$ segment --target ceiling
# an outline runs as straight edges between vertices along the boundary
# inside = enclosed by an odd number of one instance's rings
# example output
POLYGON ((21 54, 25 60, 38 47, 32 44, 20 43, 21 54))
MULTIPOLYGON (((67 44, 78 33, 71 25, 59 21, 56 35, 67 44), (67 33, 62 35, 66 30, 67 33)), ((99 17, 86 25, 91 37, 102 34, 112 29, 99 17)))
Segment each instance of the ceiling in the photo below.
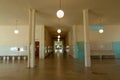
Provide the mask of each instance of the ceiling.
MULTIPOLYGON (((29 8, 33 8, 36 9, 37 13, 37 17, 36 18, 37 24, 43 24, 52 29, 48 29, 54 34, 55 32, 55 28, 52 28, 58 26, 58 18, 56 16, 56 12, 59 8, 60 2, 60 0, 0 0, 0 25, 10 25, 15 24, 15 21, 18 20, 19 20, 19 24, 28 24, 28 14, 29 8)), ((112 25, 110 24, 116 25, 120 24, 120 0, 86 0, 61 0, 62 2, 62 6, 61 4, 63 11, 64 9, 65 15, 61 20, 60 26, 65 27, 65 32, 73 25, 82 24, 83 22, 82 13, 83 9, 88 9, 94 13, 95 15, 100 16, 103 18, 102 24, 108 25, 112 25)), ((64 27, 63 30, 64 32, 64 27)))

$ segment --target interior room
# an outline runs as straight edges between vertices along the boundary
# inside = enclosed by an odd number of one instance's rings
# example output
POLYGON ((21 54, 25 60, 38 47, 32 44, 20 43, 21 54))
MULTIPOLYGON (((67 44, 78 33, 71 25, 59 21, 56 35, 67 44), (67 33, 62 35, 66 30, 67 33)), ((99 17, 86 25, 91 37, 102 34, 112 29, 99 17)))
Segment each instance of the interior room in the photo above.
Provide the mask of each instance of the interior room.
POLYGON ((120 0, 92 0, 94 1, 86 0, 74 0, 70 1, 66 0, 0 0, 0 80, 41 80, 82 80, 119 80, 120 68, 120 35, 119 37, 120 29, 120 13, 119 9, 120 5, 120 0))

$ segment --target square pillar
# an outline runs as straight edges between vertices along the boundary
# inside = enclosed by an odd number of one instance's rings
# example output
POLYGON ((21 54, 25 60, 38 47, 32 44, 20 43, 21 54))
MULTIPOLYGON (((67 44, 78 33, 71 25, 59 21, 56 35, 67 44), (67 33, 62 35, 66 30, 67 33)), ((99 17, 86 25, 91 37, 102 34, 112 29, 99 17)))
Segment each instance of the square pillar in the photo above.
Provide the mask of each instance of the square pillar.
POLYGON ((89 18, 88 13, 88 9, 84 9, 83 12, 83 19, 84 33, 84 48, 85 62, 85 67, 91 67, 91 62, 90 55, 90 51, 89 38, 89 20, 88 16, 89 18))

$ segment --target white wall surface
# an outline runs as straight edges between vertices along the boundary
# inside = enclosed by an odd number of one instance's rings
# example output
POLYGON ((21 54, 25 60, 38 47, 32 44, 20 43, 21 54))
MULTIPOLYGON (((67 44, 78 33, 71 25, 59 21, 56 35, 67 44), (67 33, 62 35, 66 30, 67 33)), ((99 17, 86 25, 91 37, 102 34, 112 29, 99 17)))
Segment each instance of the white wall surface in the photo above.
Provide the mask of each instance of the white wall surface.
POLYGON ((29 40, 29 32, 28 25, 18 25, 17 27, 19 31, 19 33, 18 34, 14 34, 14 30, 16 27, 16 25, 9 26, 7 25, 0 25, 0 54, 1 56, 6 55, 6 56, 9 55, 10 56, 11 55, 15 55, 13 56, 18 55, 27 55, 27 48, 29 40), (21 51, 18 51, 19 50, 21 51))
POLYGON ((19 29, 19 34, 14 34, 14 29, 17 27, 15 25, 11 26, 5 25, 0 25, 0 43, 1 47, 3 44, 3 46, 6 45, 10 45, 8 46, 13 45, 28 45, 29 37, 29 32, 28 25, 21 25, 19 26, 18 24, 17 28, 19 29))
POLYGON ((52 52, 52 38, 48 30, 47 29, 46 27, 45 30, 45 56, 46 56, 50 53, 52 52))
POLYGON ((97 31, 91 31, 90 34, 90 39, 93 43, 93 41, 96 42, 96 41, 99 42, 97 41, 102 42, 107 42, 120 41, 119 32, 120 34, 120 25, 103 25, 104 29, 104 33, 101 34, 97 31))
POLYGON ((81 25, 76 25, 76 40, 77 42, 82 41, 84 41, 84 35, 83 26, 81 25))
POLYGON ((41 28, 42 27, 45 25, 36 25, 35 28, 35 39, 36 41, 40 41, 41 28))
MULTIPOLYGON (((92 48, 97 48, 95 49, 99 48, 110 49, 112 48, 112 42, 119 41, 120 41, 120 35, 119 37, 120 31, 120 25, 103 25, 104 29, 104 31, 101 35, 98 31, 99 30, 95 31, 90 30, 89 35, 90 41, 90 45, 92 45, 92 48)), ((76 41, 84 41, 83 36, 84 38, 83 33, 83 26, 81 25, 76 25, 76 41)))
MULTIPOLYGON (((104 29, 104 33, 100 34, 98 31, 94 31, 90 30, 90 42, 97 42, 95 41, 99 42, 97 41, 103 42, 107 42, 120 41, 119 32, 120 34, 120 25, 103 25, 104 29)), ((77 25, 75 26, 76 28, 76 34, 75 32, 76 36, 76 41, 83 41, 84 40, 83 37, 84 37, 83 34, 83 26, 81 25, 77 25)))
POLYGON ((48 30, 47 29, 46 27, 45 29, 45 45, 48 46, 52 46, 52 38, 48 30))

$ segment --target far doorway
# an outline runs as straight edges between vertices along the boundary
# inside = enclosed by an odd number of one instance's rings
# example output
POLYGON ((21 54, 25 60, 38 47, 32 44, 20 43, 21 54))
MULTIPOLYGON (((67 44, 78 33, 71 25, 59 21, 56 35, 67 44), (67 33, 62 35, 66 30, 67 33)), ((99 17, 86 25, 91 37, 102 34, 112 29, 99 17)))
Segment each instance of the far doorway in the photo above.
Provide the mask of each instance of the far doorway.
POLYGON ((63 53, 63 41, 54 41, 54 52, 57 53, 63 53))

